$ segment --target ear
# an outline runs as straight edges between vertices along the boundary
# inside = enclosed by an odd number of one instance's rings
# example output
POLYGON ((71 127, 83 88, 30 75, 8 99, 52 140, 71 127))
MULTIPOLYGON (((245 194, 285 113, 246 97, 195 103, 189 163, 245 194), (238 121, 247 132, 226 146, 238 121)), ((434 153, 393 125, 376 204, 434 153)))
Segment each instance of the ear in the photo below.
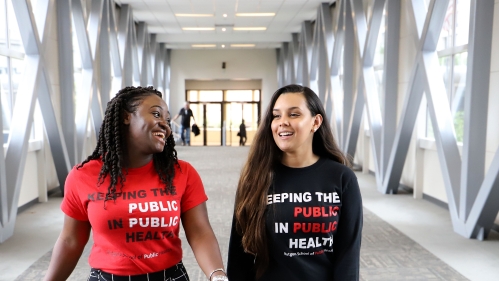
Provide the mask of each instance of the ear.
POLYGON ((321 114, 318 114, 314 116, 313 131, 315 132, 321 125, 323 121, 323 118, 321 114))
POLYGON ((125 125, 129 125, 130 123, 131 118, 131 114, 125 111, 124 120, 125 121, 123 121, 125 125))

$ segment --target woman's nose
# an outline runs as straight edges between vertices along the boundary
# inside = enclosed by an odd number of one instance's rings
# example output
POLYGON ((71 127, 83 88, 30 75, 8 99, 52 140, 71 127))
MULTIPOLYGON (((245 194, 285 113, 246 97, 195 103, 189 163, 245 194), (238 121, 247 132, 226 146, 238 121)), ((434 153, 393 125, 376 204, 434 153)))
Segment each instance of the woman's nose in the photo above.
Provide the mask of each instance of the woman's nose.
POLYGON ((286 118, 282 118, 281 121, 282 122, 278 125, 281 127, 284 126, 289 126, 289 122, 288 121, 286 118))
POLYGON ((169 127, 169 122, 165 120, 161 120, 160 122, 159 120, 159 126, 163 129, 167 130, 169 127))

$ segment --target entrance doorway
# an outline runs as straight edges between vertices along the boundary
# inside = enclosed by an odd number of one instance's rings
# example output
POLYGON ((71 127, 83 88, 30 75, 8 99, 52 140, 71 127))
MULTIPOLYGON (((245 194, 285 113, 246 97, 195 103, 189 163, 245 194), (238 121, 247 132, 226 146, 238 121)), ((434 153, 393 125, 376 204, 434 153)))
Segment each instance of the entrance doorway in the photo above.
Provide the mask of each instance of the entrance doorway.
POLYGON ((221 127, 222 123, 222 108, 221 103, 205 103, 191 102, 190 107, 193 112, 195 116, 196 123, 200 129, 200 135, 195 136, 191 133, 191 146, 218 146, 222 145, 221 127))
POLYGON ((247 138, 245 145, 251 144, 257 129, 260 113, 260 90, 210 90, 206 91, 198 90, 187 90, 187 99, 190 103, 190 107, 193 112, 197 124, 200 128, 200 135, 195 136, 191 133, 191 146, 238 146, 240 139, 237 135, 241 123, 244 118, 246 128, 247 138))
POLYGON ((234 102, 230 103, 225 103, 225 116, 226 124, 228 124, 226 145, 236 146, 240 145, 240 137, 237 135, 240 129, 240 125, 242 124, 242 120, 244 120, 244 125, 246 128, 246 140, 245 145, 250 145, 252 142, 257 129, 258 124, 259 112, 259 103, 239 102, 234 102))

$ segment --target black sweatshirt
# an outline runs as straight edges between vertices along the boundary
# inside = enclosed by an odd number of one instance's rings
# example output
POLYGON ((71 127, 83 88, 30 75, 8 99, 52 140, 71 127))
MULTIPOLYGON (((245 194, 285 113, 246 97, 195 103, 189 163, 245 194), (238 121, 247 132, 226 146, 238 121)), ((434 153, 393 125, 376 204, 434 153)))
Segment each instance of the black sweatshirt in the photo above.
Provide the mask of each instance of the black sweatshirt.
MULTIPOLYGON (((355 174, 347 167, 332 160, 322 158, 311 166, 303 168, 292 168, 279 164, 275 171, 274 182, 269 190, 266 215, 266 230, 269 246, 270 263, 264 274, 258 281, 282 280, 291 281, 311 280, 315 281, 330 280, 359 280, 359 262, 363 219, 361 195, 355 174)), ((230 281, 256 281, 254 266, 255 256, 244 252, 241 243, 241 236, 236 233, 234 218, 233 220, 229 246, 227 272, 230 281)))

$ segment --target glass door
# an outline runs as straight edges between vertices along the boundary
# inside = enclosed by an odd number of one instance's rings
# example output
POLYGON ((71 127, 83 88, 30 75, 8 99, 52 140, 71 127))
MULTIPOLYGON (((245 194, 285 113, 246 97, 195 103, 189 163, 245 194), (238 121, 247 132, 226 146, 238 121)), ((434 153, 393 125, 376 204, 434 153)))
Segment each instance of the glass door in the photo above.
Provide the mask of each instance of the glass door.
POLYGON ((236 146, 240 145, 240 139, 237 134, 243 121, 246 129, 246 140, 245 145, 250 145, 254 138, 257 128, 259 119, 260 95, 260 90, 187 90, 186 95, 192 109, 196 123, 200 128, 201 133, 197 136, 191 133, 191 145, 204 146, 208 145, 213 146, 227 145, 236 146))
POLYGON ((218 146, 222 145, 222 138, 221 136, 222 132, 221 127, 222 129, 222 111, 221 113, 222 108, 221 103, 193 103, 191 102, 190 106, 194 114, 196 123, 200 129, 200 135, 196 136, 191 132, 191 146, 218 146))
POLYGON ((221 119, 222 114, 221 112, 222 108, 221 103, 209 103, 205 105, 204 113, 206 120, 204 127, 206 138, 204 141, 204 145, 213 146, 222 146, 222 139, 221 135, 222 131, 222 117, 221 119))
POLYGON ((257 129, 258 121, 258 103, 231 102, 233 103, 225 103, 224 107, 225 115, 224 119, 227 127, 226 145, 236 146, 240 145, 240 138, 241 137, 237 136, 244 119, 244 125, 246 128, 246 140, 245 145, 250 145, 254 138, 257 129))

